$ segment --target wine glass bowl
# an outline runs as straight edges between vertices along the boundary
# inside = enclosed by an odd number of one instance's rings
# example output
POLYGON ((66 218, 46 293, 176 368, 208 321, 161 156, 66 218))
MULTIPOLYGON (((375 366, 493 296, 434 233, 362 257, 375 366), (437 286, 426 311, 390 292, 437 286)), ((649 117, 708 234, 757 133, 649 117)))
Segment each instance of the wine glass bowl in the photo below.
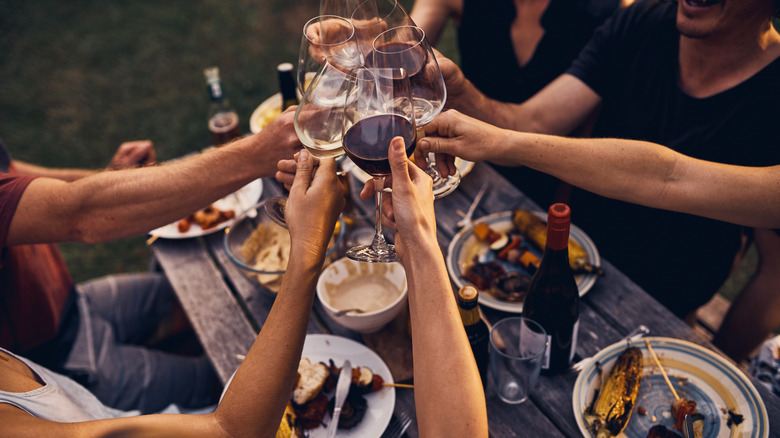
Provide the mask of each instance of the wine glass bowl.
POLYGON ((366 262, 393 262, 398 261, 393 245, 386 242, 382 232, 382 197, 385 177, 391 173, 388 156, 390 141, 397 136, 404 138, 407 157, 413 152, 416 144, 416 132, 413 102, 407 72, 402 68, 359 68, 354 71, 350 79, 349 93, 355 93, 355 98, 346 103, 342 140, 344 149, 348 157, 359 167, 372 176, 376 195, 375 235, 371 244, 350 248, 346 254, 349 259, 366 262))
POLYGON ((371 53, 373 49, 373 41, 378 35, 387 30, 399 26, 414 25, 413 21, 400 3, 395 0, 364 0, 357 5, 354 9, 351 16, 351 20, 355 29, 355 34, 357 45, 361 53, 364 57, 371 53))
POLYGON ((328 57, 333 56, 356 60, 360 60, 355 35, 355 29, 350 20, 346 18, 334 15, 322 15, 310 19, 304 26, 298 60, 298 67, 296 77, 298 90, 303 96, 310 81, 328 57))

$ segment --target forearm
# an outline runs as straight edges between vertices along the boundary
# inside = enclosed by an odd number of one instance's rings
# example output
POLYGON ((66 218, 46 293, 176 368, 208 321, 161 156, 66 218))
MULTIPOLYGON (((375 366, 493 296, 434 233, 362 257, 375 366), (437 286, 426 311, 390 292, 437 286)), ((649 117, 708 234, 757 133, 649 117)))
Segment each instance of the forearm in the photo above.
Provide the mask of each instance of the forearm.
POLYGON ((571 184, 603 196, 656 208, 668 209, 756 227, 780 227, 780 167, 760 168, 749 168, 702 161, 683 155, 663 146, 647 142, 618 139, 578 139, 521 133, 512 133, 513 140, 497 149, 495 155, 515 165, 524 165, 557 177, 571 184))
POLYGON ((145 233, 152 229, 183 217, 233 191, 257 177, 262 159, 254 148, 254 136, 173 164, 135 169, 99 172, 69 183, 49 178, 38 178, 30 184, 21 199, 9 231, 8 244, 69 241, 96 242, 145 233))
POLYGON ((417 245, 404 263, 408 279, 414 365, 415 399, 420 436, 465 436, 472 437, 487 436, 487 418, 484 394, 478 370, 459 315, 440 249, 435 243, 417 245))
POLYGON ((65 181, 73 181, 98 172, 97 170, 75 169, 49 168, 35 165, 17 160, 13 160, 12 165, 15 172, 19 174, 45 177, 57 179, 65 181))

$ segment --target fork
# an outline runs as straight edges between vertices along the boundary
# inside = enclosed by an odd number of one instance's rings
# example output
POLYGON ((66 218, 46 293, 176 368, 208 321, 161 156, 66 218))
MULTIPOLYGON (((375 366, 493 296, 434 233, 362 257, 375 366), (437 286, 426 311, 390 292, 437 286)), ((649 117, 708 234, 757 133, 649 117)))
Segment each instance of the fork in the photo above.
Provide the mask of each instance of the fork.
POLYGON ((460 221, 457 222, 457 227, 461 228, 471 223, 473 214, 477 206, 481 200, 485 192, 488 187, 488 183, 484 183, 475 197, 467 212, 460 221))
POLYGON ((405 412, 401 411, 397 417, 393 416, 390 423, 388 427, 381 436, 383 438, 401 438, 412 422, 412 418, 405 412))
MULTIPOLYGON (((623 340, 625 341, 629 341, 641 338, 649 333, 649 328, 644 325, 640 325, 627 335, 623 340)), ((590 356, 583 359, 571 366, 576 373, 579 373, 584 370, 586 366, 590 364, 594 356, 590 356)))

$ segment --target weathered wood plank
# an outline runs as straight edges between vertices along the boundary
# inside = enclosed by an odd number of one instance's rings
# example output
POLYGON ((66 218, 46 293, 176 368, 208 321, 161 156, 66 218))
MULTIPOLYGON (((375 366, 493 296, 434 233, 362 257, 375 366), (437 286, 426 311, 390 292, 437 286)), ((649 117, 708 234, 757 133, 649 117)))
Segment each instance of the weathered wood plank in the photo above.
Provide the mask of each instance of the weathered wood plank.
POLYGON ((212 260, 199 239, 173 240, 159 239, 153 246, 154 255, 168 278, 198 337, 223 384, 227 381, 240 363, 236 355, 245 353, 255 339, 255 333, 222 277, 221 273, 212 260))

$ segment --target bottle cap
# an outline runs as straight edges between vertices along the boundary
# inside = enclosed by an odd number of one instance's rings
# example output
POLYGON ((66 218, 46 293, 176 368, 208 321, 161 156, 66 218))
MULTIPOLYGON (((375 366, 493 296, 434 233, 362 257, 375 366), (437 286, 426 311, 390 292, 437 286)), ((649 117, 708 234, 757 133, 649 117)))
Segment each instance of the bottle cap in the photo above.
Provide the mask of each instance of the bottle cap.
POLYGON ((286 62, 284 63, 282 63, 277 66, 277 70, 281 72, 286 71, 291 71, 293 70, 293 66, 292 63, 286 62))
POLYGON ((218 81, 219 79, 219 68, 215 66, 211 66, 213 67, 208 67, 203 70, 203 73, 207 81, 207 82, 218 81))
POLYGON ((460 288, 459 292, 459 296, 462 300, 467 301, 476 301, 478 298, 478 292, 476 288, 472 286, 467 285, 460 288))
POLYGON ((559 250, 566 248, 568 245, 569 230, 571 221, 571 211, 569 205, 562 203, 554 203, 548 210, 548 226, 547 246, 552 249, 559 250))

